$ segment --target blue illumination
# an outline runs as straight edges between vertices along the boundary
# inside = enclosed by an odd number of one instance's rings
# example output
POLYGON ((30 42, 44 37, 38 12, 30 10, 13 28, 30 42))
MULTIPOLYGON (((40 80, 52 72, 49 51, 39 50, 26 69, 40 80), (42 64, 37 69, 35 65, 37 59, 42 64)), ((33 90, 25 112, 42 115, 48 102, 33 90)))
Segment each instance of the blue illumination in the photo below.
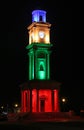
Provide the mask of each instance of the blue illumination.
POLYGON ((34 10, 32 13, 32 22, 46 22, 46 11, 42 10, 34 10))

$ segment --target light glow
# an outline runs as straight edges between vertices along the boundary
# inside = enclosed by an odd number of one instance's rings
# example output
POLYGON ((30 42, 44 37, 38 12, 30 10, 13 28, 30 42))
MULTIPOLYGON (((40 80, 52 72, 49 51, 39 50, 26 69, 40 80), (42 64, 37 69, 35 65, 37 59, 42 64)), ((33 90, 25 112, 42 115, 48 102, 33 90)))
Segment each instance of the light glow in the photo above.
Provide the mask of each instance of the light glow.
POLYGON ((66 102, 66 98, 62 98, 62 102, 65 103, 66 102))
POLYGON ((32 13, 32 22, 37 22, 41 21, 46 22, 46 11, 42 10, 34 10, 32 13), (40 18, 41 18, 41 19, 40 20, 40 18))

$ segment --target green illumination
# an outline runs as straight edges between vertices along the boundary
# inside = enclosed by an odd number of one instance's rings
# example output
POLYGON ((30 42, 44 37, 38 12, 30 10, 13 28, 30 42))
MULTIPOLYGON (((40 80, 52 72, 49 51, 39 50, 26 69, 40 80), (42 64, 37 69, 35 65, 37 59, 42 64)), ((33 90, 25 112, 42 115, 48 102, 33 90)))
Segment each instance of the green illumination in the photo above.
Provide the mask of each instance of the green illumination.
POLYGON ((25 48, 28 49, 29 63, 29 80, 33 80, 36 79, 41 80, 45 80, 50 79, 50 56, 51 50, 50 50, 52 46, 52 44, 45 44, 41 43, 43 44, 39 43, 33 43, 29 45, 25 48))
POLYGON ((37 61, 37 79, 46 79, 46 69, 45 60, 46 62, 45 58, 38 58, 37 61))
POLYGON ((45 71, 39 71, 38 74, 39 79, 42 79, 40 80, 45 79, 45 71))
POLYGON ((30 48, 34 49, 34 47, 38 47, 40 49, 47 49, 53 46, 53 45, 49 43, 43 44, 45 43, 32 43, 28 45, 27 44, 26 49, 30 49, 30 48))

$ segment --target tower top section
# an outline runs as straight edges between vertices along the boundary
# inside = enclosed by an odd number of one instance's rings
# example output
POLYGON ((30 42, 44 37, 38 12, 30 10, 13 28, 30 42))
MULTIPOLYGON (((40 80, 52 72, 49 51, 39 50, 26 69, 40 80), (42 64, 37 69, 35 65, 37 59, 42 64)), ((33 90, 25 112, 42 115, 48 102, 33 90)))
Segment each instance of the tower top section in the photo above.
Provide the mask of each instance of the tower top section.
POLYGON ((46 22, 46 11, 42 10, 36 10, 32 11, 32 22, 46 22))
POLYGON ((46 21, 46 11, 42 10, 33 10, 32 13, 32 21, 31 25, 30 25, 27 27, 29 35, 29 44, 36 43, 50 44, 50 30, 51 24, 47 22, 46 21))

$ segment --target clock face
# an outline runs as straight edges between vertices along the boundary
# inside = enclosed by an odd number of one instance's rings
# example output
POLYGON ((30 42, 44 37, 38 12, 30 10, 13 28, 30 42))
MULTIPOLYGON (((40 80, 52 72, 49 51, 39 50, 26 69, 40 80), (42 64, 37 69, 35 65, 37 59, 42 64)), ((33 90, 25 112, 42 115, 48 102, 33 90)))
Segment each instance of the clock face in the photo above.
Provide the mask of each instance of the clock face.
POLYGON ((42 38, 44 38, 45 35, 43 31, 40 31, 39 33, 39 37, 42 38))

